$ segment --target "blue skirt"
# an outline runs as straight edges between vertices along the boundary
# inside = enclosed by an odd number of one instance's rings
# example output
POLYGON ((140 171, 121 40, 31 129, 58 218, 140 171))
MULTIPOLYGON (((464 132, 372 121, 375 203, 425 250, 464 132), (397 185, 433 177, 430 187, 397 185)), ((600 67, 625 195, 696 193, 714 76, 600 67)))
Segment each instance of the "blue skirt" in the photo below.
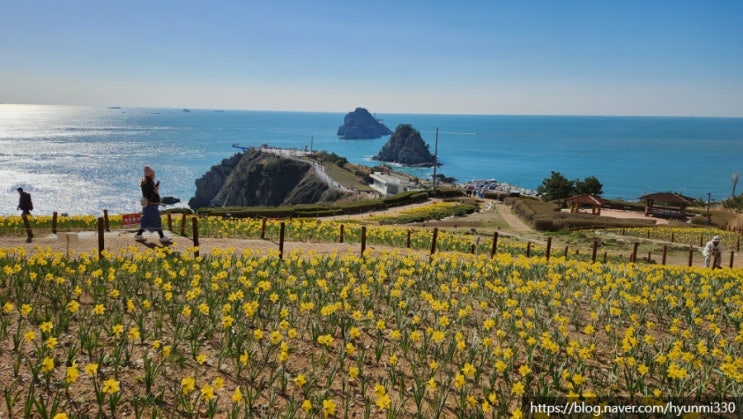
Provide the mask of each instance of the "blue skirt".
POLYGON ((140 228, 151 232, 153 231, 162 230, 162 223, 159 210, 159 204, 149 204, 142 209, 142 216, 140 228))

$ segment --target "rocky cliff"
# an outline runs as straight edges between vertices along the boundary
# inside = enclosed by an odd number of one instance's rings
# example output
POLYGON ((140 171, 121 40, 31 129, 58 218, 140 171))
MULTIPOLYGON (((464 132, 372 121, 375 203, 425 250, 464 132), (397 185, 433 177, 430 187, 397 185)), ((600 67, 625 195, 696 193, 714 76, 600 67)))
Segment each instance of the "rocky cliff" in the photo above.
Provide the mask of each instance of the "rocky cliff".
POLYGON ((350 112, 345 116, 343 125, 338 128, 337 135, 342 139, 374 139, 389 135, 393 132, 374 117, 364 108, 357 108, 352 112, 350 112))
POLYGON ((400 124, 387 142, 372 159, 387 162, 391 162, 411 166, 417 166, 426 167, 434 165, 434 155, 430 153, 428 145, 423 140, 419 132, 408 124, 400 124))
POLYGON ((306 162, 281 157, 273 153, 262 151, 256 148, 252 148, 244 153, 239 153, 228 159, 223 160, 221 164, 214 166, 196 182, 196 194, 189 202, 189 206, 193 209, 208 207, 259 206, 273 206, 305 204, 337 200, 342 194, 329 188, 327 184, 315 174, 311 164, 306 162))

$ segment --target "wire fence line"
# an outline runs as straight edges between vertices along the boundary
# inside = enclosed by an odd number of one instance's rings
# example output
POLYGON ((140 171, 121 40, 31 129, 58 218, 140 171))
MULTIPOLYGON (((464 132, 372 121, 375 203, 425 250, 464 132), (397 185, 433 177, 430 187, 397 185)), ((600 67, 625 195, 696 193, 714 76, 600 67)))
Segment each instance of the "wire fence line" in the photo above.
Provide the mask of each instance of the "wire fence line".
MULTIPOLYGON (((678 266, 679 253, 688 250, 688 266, 693 266, 695 257, 699 250, 698 246, 652 242, 648 243, 643 238, 631 237, 636 240, 629 248, 610 252, 602 248, 601 240, 595 239, 590 244, 591 248, 553 248, 550 236, 545 243, 514 241, 496 231, 493 235, 452 233, 436 228, 422 228, 414 229, 402 227, 346 225, 333 221, 326 223, 315 220, 304 221, 271 219, 253 220, 249 230, 237 228, 235 223, 245 220, 226 220, 183 214, 166 213, 162 216, 164 229, 176 239, 176 246, 181 250, 188 249, 198 255, 200 245, 230 238, 243 245, 277 251, 282 257, 286 242, 307 243, 343 243, 346 250, 355 245, 362 256, 371 245, 411 249, 432 255, 439 251, 478 254, 489 254, 491 258, 500 253, 518 256, 543 258, 560 257, 567 259, 604 263, 609 262, 641 262, 666 265, 668 251, 675 252, 678 266), (648 248, 647 257, 640 250, 641 244, 648 248), (394 231, 397 238, 390 238, 390 231, 394 231), (303 222, 311 223, 310 227, 302 226, 303 222), (217 231, 214 223, 222 225, 217 231), (325 224, 323 228, 316 227, 325 224)), ((138 224, 127 224, 125 216, 105 214, 101 217, 87 216, 69 220, 48 220, 43 217, 12 217, 0 218, 0 235, 6 238, 5 243, 13 243, 7 238, 26 238, 26 243, 63 247, 69 255, 70 249, 86 249, 100 253, 107 249, 124 247, 133 244, 133 233, 140 228, 138 224)), ((733 268, 736 250, 730 250, 728 267, 733 268)), ((146 245, 155 247, 156 237, 146 245)))

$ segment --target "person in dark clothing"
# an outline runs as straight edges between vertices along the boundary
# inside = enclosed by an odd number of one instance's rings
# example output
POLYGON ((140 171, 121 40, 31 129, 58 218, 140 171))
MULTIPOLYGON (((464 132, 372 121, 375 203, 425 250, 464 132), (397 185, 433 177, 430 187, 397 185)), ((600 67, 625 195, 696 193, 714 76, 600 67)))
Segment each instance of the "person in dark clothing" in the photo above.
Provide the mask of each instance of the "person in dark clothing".
POLYGON ((159 210, 160 201, 159 188, 159 181, 155 183, 155 171, 149 166, 144 166, 144 176, 140 183, 142 195, 141 201, 142 209, 142 215, 140 228, 134 237, 136 241, 145 241, 143 234, 144 230, 151 231, 156 231, 160 238, 160 242, 164 244, 168 244, 172 242, 171 238, 165 236, 162 230, 162 223, 159 210))
POLYGON ((31 196, 28 192, 24 192, 24 190, 20 186, 17 190, 19 194, 19 203, 17 209, 22 211, 22 215, 31 215, 29 211, 33 210, 33 205, 32 201, 31 196))

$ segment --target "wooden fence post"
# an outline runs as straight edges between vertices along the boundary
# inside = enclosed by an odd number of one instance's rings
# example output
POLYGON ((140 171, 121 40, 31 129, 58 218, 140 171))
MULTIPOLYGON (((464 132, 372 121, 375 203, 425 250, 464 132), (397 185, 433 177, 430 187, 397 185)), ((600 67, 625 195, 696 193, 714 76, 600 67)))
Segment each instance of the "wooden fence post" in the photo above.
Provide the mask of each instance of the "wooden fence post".
POLYGON ((104 208, 103 213, 103 217, 104 221, 105 229, 106 232, 110 232, 110 227, 108 214, 108 210, 104 208))
POLYGON ((688 266, 691 267, 693 263, 693 247, 691 246, 689 247, 688 262, 688 266))
POLYGON ((171 213, 167 213, 167 221, 168 229, 169 231, 173 231, 172 222, 172 217, 171 213))
POLYGON ((361 235, 361 255, 363 258, 366 248, 366 226, 362 226, 361 235))
POLYGON ((340 226, 339 243, 344 243, 344 226, 342 223, 340 226))
POLYGON ((662 265, 666 266, 667 254, 667 245, 664 244, 662 250, 662 265))
POLYGON ((730 251, 730 257, 729 268, 733 268, 734 262, 734 251, 730 251))
POLYGON ((411 231, 409 228, 407 231, 407 235, 406 248, 409 249, 411 248, 411 231))
POLYGON ((262 220, 261 235, 261 239, 265 239, 266 223, 266 218, 263 218, 262 220))
POLYGON ((569 252, 569 248, 566 244, 564 251, 564 258, 567 260, 569 252))
POLYGON ((58 213, 55 211, 54 210, 52 217, 52 233, 55 234, 57 233, 58 213))
POLYGON ((283 259, 284 242, 285 230, 285 222, 282 221, 280 224, 280 228, 279 249, 279 259, 283 259))
POLYGON ((198 258, 199 256, 199 242, 198 225, 198 221, 197 217, 193 217, 192 220, 192 224, 193 244, 196 249, 194 253, 194 256, 198 258))
POLYGON ((593 241, 592 250, 592 259, 591 257, 592 263, 594 263, 596 262, 598 243, 598 240, 594 239, 593 241))
POLYGON ((436 251, 436 245, 438 233, 438 229, 436 226, 433 230, 433 234, 432 239, 430 253, 432 256, 436 251))
POLYGON ((528 258, 530 257, 531 249, 531 243, 529 240, 527 243, 526 253, 526 257, 528 258))
POLYGON ((546 260, 549 261, 550 257, 552 240, 552 237, 548 237, 547 240, 546 248, 545 253, 546 260))
POLYGON ((633 245, 633 250, 632 254, 629 261, 633 263, 636 262, 638 248, 640 243, 636 242, 633 245))
POLYGON ((99 258, 102 257, 102 253, 105 247, 105 243, 104 236, 105 232, 104 231, 105 226, 104 225, 104 219, 100 216, 97 221, 98 241, 98 248, 99 258))
POLYGON ((187 214, 183 213, 181 218, 180 231, 181 236, 185 236, 185 231, 186 215, 187 214))
POLYGON ((493 236, 493 240, 492 244, 490 257, 492 258, 495 254, 496 253, 498 238, 498 232, 496 231, 493 236))

